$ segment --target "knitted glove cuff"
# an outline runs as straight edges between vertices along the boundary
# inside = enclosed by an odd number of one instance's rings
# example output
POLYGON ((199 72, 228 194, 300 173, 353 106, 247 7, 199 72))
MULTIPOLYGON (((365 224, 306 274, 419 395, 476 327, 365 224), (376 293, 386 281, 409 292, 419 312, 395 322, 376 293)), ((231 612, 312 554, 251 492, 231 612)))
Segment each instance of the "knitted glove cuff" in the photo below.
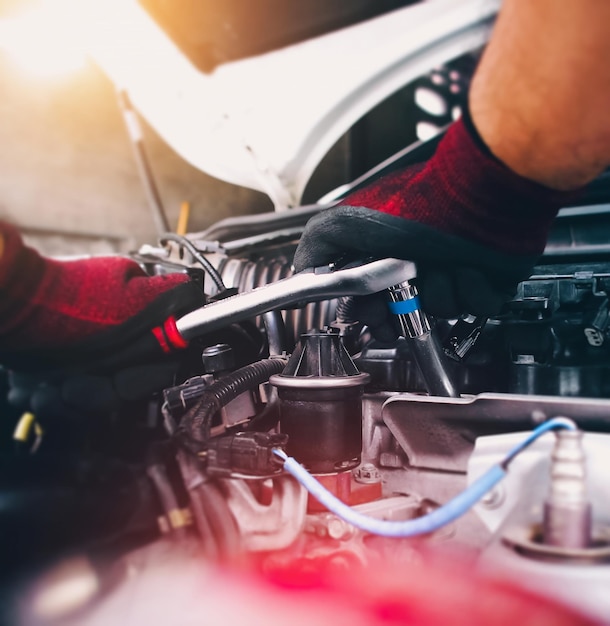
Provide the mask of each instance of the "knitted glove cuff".
POLYGON ((4 241, 3 253, 0 259, 0 334, 6 330, 8 325, 18 314, 34 292, 43 276, 45 268, 45 261, 37 252, 25 246, 20 234, 16 228, 6 222, 0 221, 0 233, 4 241))
POLYGON ((549 188, 516 174, 493 156, 476 131, 467 115, 451 126, 440 143, 433 157, 426 163, 389 174, 372 185, 347 197, 342 204, 354 207, 364 207, 429 226, 433 229, 513 255, 538 256, 543 250, 548 232, 559 208, 574 200, 579 192, 563 192, 549 188))

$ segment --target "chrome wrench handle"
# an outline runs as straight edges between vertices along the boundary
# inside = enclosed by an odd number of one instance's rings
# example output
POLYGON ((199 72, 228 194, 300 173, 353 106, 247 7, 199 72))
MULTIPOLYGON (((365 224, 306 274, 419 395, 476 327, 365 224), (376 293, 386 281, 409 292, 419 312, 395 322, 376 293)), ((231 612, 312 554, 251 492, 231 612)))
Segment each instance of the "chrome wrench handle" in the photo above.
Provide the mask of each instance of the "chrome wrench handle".
POLYGON ((413 279, 416 275, 415 265, 411 262, 397 259, 382 259, 351 268, 334 270, 329 266, 309 269, 282 280, 242 293, 209 304, 189 313, 177 320, 176 325, 178 332, 186 341, 237 322, 243 321, 271 310, 285 308, 304 302, 313 302, 343 296, 358 296, 376 293, 403 281, 413 279))

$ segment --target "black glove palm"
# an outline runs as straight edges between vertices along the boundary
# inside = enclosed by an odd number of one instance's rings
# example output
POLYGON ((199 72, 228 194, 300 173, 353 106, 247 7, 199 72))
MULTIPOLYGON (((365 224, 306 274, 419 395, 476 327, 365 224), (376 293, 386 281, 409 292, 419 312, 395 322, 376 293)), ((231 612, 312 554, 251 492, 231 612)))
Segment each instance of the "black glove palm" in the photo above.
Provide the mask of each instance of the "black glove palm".
POLYGON ((515 174, 491 155, 468 122, 459 121, 450 128, 431 160, 388 175, 370 186, 347 197, 340 206, 325 210, 309 221, 296 253, 294 263, 296 271, 341 260, 393 257, 416 261, 418 269, 418 282, 423 308, 433 315, 450 319, 466 312, 486 316, 498 313, 503 303, 514 294, 518 282, 528 277, 534 264, 544 248, 549 229, 559 208, 574 195, 549 189, 515 174))

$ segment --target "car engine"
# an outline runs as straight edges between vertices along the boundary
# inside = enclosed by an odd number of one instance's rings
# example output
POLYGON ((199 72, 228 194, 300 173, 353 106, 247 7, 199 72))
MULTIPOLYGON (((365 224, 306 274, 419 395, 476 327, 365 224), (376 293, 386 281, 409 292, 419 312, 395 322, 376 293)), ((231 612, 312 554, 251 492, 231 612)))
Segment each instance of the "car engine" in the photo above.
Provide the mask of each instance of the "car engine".
MULTIPOLYGON (((55 623, 77 612, 81 624, 109 623, 112 598, 134 582, 125 563, 139 557, 138 577, 167 560, 158 550, 193 550, 208 562, 229 561, 249 555, 267 569, 293 563, 350 568, 388 556, 410 560, 427 546, 468 554, 477 570, 496 572, 604 621, 610 614, 610 503, 607 484, 607 456, 610 444, 610 261, 607 237, 610 206, 603 201, 608 179, 602 176, 586 195, 590 203, 563 209, 539 265, 497 318, 431 319, 417 307, 415 266, 391 258, 342 267, 313 268, 294 276, 290 264, 301 231, 317 205, 287 212, 225 220, 200 233, 169 235, 131 255, 149 273, 185 272, 203 285, 209 304, 177 321, 176 326, 191 343, 171 364, 170 383, 157 387, 100 411, 63 404, 44 418, 15 408, 15 380, 5 371, 5 434, 15 447, 3 451, 1 535, 11 581, 4 585, 13 623, 55 623), (381 295, 395 311, 399 339, 380 344, 355 314, 354 301, 381 295), (442 512, 465 495, 489 469, 510 458, 511 470, 448 516, 442 512), (97 582, 67 602, 48 599, 69 580, 83 578, 82 569, 61 569, 76 559, 97 582), (307 482, 311 477, 355 516, 333 507, 307 482), (531 431, 556 423, 560 429, 521 446, 531 431), (301 470, 286 471, 293 456, 301 470)), ((139 380, 157 375, 145 367, 130 374, 139 380)))
MULTIPOLYGON (((181 50, 194 66, 159 62, 150 73, 128 58, 134 34, 108 15, 102 44, 92 42, 93 55, 120 91, 123 114, 133 134, 148 191, 154 188, 139 130, 134 131, 135 109, 166 138, 178 129, 176 149, 188 162, 232 182, 239 165, 275 203, 276 212, 225 219, 200 232, 169 233, 129 254, 149 275, 184 273, 203 288, 207 305, 176 320, 163 339, 183 347, 162 361, 141 362, 117 373, 109 364, 91 363, 68 374, 22 374, 0 368, 0 622, 22 626, 264 623, 237 577, 225 581, 226 566, 272 573, 365 572, 371 566, 420 563, 437 554, 458 556, 473 572, 498 577, 602 623, 610 624, 610 503, 608 483, 610 423, 610 171, 600 176, 573 205, 561 209, 539 265, 495 318, 432 319, 419 305, 416 265, 399 259, 368 259, 293 272, 293 256, 308 218, 389 170, 429 158, 446 127, 463 111, 468 85, 498 2, 455 4, 453 19, 438 20, 431 4, 407 1, 318 3, 321 9, 298 3, 264 2, 267 17, 291 27, 274 38, 250 22, 261 18, 260 6, 242 14, 240 3, 182 3, 182 9, 161 0, 139 0, 127 13, 127 26, 146 9, 178 45, 161 47, 172 58, 181 50), (293 90, 276 77, 273 56, 262 57, 274 71, 256 78, 255 64, 224 68, 235 81, 227 109, 213 78, 227 64, 376 16, 414 4, 424 18, 412 30, 424 32, 427 18, 440 28, 381 60, 369 77, 355 76, 351 92, 327 89, 347 73, 342 65, 311 92, 329 97, 326 123, 315 117, 293 141, 257 155, 276 123, 270 102, 285 108, 293 90), (310 176, 337 137, 399 88, 409 95, 409 136, 421 140, 373 168, 366 154, 353 182, 325 195, 317 204, 297 208, 310 176), (381 342, 375 335, 363 303, 385 310, 396 340, 381 342), (205 131, 199 135, 179 123, 195 112, 205 131), (257 108, 249 99, 264 92, 266 83, 272 97, 257 108), (222 26, 235 7, 240 18, 233 29, 222 26), (255 88, 244 98, 239 90, 249 75, 255 88), (293 176, 293 190, 275 189, 293 176), (204 32, 193 14, 208 20, 204 32), (398 79, 389 70, 405 67, 398 79)), ((313 74, 304 55, 302 72, 289 65, 286 75, 300 80, 313 74)), ((351 65, 355 46, 348 40, 344 63, 351 65)), ((287 622, 280 608, 265 624, 287 622)), ((160 34, 148 22, 139 33, 160 34)), ((287 51, 300 61, 298 47, 287 51)))

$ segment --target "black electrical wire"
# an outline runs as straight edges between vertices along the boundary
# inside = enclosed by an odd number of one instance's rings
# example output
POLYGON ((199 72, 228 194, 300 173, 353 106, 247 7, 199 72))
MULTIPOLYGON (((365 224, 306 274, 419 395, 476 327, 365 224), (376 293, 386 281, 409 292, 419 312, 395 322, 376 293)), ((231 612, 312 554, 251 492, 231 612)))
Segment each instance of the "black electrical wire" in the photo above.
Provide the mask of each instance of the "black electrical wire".
POLYGON ((238 554, 241 544, 239 527, 220 485, 216 481, 212 481, 200 474, 197 459, 193 456, 183 451, 178 451, 178 462, 184 483, 188 493, 191 511, 206 555, 211 559, 230 558, 238 554))
POLYGON ((197 489, 193 489, 189 493, 190 506, 201 543, 203 550, 208 558, 212 560, 220 558, 219 547, 208 517, 208 511, 200 493, 197 489))
POLYGON ((172 515, 180 510, 180 506, 171 484, 167 471, 164 465, 160 463, 148 465, 146 472, 148 476, 153 484, 165 515, 170 525, 172 533, 178 538, 184 539, 188 535, 185 527, 175 527, 171 525, 172 515))
MULTIPOLYGON (((226 498, 217 483, 204 481, 196 487, 196 491, 202 505, 202 510, 206 516, 220 558, 229 558, 234 557, 239 553, 241 546, 240 531, 226 498)), ((194 496, 193 491, 190 498, 194 496)))
POLYGON ((263 409, 248 422, 242 429, 246 432, 265 432, 270 430, 276 426, 279 421, 279 401, 277 395, 277 391, 273 387, 272 395, 263 409))
POLYGON ((200 252, 189 239, 184 236, 169 232, 162 235, 159 240, 161 245, 166 245, 168 241, 172 241, 178 243, 181 247, 186 249, 201 266, 207 271, 217 288, 219 292, 225 291, 226 287, 220 274, 210 261, 204 256, 200 252))

